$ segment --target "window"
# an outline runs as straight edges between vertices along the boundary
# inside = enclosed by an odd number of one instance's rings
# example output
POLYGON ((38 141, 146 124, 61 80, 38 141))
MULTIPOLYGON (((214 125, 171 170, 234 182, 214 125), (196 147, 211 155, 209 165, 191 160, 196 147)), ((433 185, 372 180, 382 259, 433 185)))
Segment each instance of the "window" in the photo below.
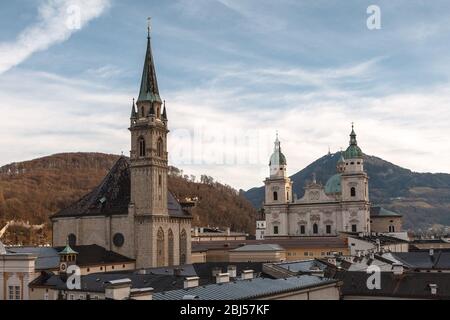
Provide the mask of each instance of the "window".
POLYGON ((273 194, 273 199, 274 201, 278 201, 278 194, 279 193, 275 192, 273 194))
POLYGON ((159 175, 159 179, 158 181, 160 188, 162 185, 162 175, 159 175))
POLYGON ((164 144, 162 138, 159 138, 157 144, 157 153, 158 157, 163 157, 164 148, 164 144))
POLYGON ((20 286, 15 286, 15 300, 21 300, 21 293, 20 286))
POLYGON ((71 294, 70 293, 68 301, 69 300, 74 300, 74 296, 75 295, 71 294))
POLYGON ((76 246, 77 242, 77 237, 73 234, 69 234, 68 237, 68 242, 69 246, 73 247, 76 246))
POLYGON ((289 191, 286 195, 287 201, 289 201, 289 191))
POLYGON ((318 234, 319 233, 318 226, 319 225, 315 224, 313 226, 313 234, 318 234))
POLYGON ((46 293, 44 295, 44 300, 48 301, 49 299, 49 295, 50 294, 46 293))
POLYGON ((278 226, 274 226, 274 234, 277 234, 275 235, 279 234, 279 227, 278 226))
POLYGON ((395 232, 395 228, 392 224, 390 227, 389 225, 389 232, 391 233, 395 232))
POLYGON ((305 225, 301 225, 300 228, 300 234, 304 235, 305 233, 306 235, 306 229, 305 225))
POLYGON ((141 116, 142 118, 145 117, 145 111, 144 107, 141 107, 141 116))
POLYGON ((358 225, 354 224, 352 226, 352 232, 357 232, 357 226, 358 225))
POLYGON ((331 225, 326 225, 326 232, 327 234, 331 234, 331 225))
POLYGON ((304 256, 308 256, 310 254, 308 252, 304 252, 304 256))
POLYGON ((356 189, 357 188, 353 187, 351 189, 351 197, 356 197, 356 189))
POLYGON ((9 286, 8 288, 8 292, 9 300, 14 300, 14 288, 13 286, 9 286))
POLYGON ((142 137, 140 138, 139 139, 139 156, 141 157, 145 157, 146 155, 146 143, 144 138, 142 137))

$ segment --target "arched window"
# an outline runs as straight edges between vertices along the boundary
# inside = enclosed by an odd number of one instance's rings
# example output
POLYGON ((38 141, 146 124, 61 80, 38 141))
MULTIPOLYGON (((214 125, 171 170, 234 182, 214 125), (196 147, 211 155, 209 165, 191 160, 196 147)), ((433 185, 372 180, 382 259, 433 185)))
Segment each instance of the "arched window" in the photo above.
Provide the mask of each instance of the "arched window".
POLYGON ((305 225, 301 225, 300 228, 300 233, 301 235, 305 235, 306 233, 306 229, 305 225))
POLYGON ((313 225, 313 234, 318 234, 319 233, 318 226, 316 223, 313 225))
POLYGON ((351 189, 351 197, 356 197, 356 189, 357 188, 353 187, 351 189))
POLYGON ((183 229, 180 235, 180 265, 185 265, 187 262, 187 234, 185 230, 183 229))
POLYGON ((168 256, 169 260, 168 262, 169 266, 174 266, 174 237, 173 233, 171 229, 169 229, 168 234, 168 256))
POLYGON ((162 138, 159 138, 157 144, 157 153, 158 157, 163 157, 164 149, 164 144, 162 138))
POLYGON ((164 236, 164 232, 162 228, 160 228, 157 235, 157 267, 161 267, 165 266, 165 257, 164 240, 165 242, 164 236))
POLYGON ((146 155, 146 143, 144 138, 142 137, 140 138, 139 139, 139 156, 141 157, 145 157, 146 155))
POLYGON ((141 117, 144 118, 145 116, 145 110, 143 106, 141 108, 141 117))
POLYGON ((274 201, 278 201, 278 193, 277 192, 273 192, 273 199, 274 201))

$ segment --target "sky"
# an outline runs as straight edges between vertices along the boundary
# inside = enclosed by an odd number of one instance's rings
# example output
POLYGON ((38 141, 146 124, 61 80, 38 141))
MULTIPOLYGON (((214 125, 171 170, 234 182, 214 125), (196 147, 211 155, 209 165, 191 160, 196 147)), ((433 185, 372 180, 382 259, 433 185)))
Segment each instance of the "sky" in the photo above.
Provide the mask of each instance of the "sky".
POLYGON ((277 130, 288 162, 288 173, 293 174, 329 152, 338 152, 348 146, 352 121, 363 151, 417 172, 450 172, 450 2, 443 0, 424 1, 414 0, 379 1, 349 0, 169 0, 165 1, 143 0, 18 0, 1 2, 0 8, 0 165, 27 160, 63 152, 99 152, 128 155, 130 148, 129 121, 132 99, 138 95, 147 38, 147 18, 152 16, 152 44, 161 95, 166 101, 170 125, 169 146, 170 163, 199 178, 203 173, 238 189, 260 186, 269 173, 268 164, 277 130), (374 12, 367 9, 372 5, 379 7, 379 29, 367 28, 374 12))

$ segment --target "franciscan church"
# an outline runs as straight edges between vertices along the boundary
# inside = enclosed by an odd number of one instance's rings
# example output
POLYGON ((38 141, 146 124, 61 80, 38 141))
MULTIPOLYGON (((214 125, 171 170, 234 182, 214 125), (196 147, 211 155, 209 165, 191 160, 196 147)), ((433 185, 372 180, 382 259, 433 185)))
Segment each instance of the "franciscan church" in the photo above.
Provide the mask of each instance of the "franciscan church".
POLYGON ((145 60, 138 100, 132 104, 129 130, 131 135, 131 147, 130 158, 121 157, 98 187, 77 202, 53 216, 53 246, 64 246, 68 243, 73 246, 95 244, 136 260, 136 268, 144 268, 189 264, 191 255, 191 225, 192 217, 187 208, 183 207, 168 189, 168 153, 167 149, 168 123, 168 116, 165 104, 160 97, 154 61, 152 53, 150 34, 149 30, 145 60))
POLYGON ((362 151, 358 145, 356 134, 353 127, 350 136, 350 144, 347 150, 342 153, 336 168, 336 174, 329 179, 324 187, 314 180, 306 185, 304 198, 298 199, 292 196, 292 181, 287 175, 287 163, 286 158, 281 149, 281 144, 277 136, 275 148, 270 160, 270 177, 265 180, 265 198, 264 209, 266 217, 266 237, 319 236, 335 236, 342 232, 369 233, 371 229, 371 208, 369 199, 368 176, 364 169, 364 161, 362 151))

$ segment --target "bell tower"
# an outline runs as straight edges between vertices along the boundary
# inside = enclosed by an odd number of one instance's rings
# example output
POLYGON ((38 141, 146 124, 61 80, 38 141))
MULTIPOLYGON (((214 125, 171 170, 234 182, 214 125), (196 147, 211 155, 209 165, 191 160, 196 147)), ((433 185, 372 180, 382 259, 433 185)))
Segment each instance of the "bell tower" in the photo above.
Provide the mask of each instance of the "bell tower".
POLYGON ((160 97, 154 61, 152 53, 150 31, 150 25, 148 31, 147 44, 147 48, 144 65, 139 96, 138 100, 133 102, 130 121, 131 143, 130 159, 131 163, 131 204, 134 208, 134 213, 138 216, 168 215, 167 203, 168 157, 167 147, 168 123, 166 108, 160 97))

